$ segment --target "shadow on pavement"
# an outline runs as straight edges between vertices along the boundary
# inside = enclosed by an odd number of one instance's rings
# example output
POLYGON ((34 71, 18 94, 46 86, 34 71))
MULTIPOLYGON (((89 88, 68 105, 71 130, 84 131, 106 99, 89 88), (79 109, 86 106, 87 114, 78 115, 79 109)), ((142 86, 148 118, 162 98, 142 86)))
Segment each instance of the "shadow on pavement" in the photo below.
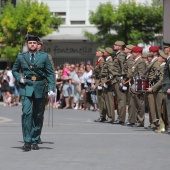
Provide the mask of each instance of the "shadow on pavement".
MULTIPOLYGON (((48 147, 43 147, 39 146, 39 150, 44 149, 52 149, 54 148, 48 147)), ((21 147, 11 147, 11 148, 23 150, 23 147, 19 146, 21 147)), ((23 152, 25 152, 24 150, 23 152)))
POLYGON ((54 144, 54 142, 46 142, 42 141, 42 144, 54 144))
MULTIPOLYGON (((38 145, 47 144, 54 144, 54 142, 50 142, 46 141, 45 142, 43 141, 41 142, 43 143, 38 145)), ((17 142, 24 143, 23 141, 19 141, 17 142)))
POLYGON ((151 132, 155 132, 153 130, 141 129, 133 129, 133 131, 140 131, 151 132))

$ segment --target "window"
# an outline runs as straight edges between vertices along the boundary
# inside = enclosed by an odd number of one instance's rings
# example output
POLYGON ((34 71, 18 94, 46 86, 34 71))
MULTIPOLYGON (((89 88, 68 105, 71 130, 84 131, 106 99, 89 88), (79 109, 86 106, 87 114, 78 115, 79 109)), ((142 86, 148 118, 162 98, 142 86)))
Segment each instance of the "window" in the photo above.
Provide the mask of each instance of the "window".
POLYGON ((57 15, 61 17, 64 16, 66 16, 66 12, 55 12, 55 15, 57 15))
POLYGON ((71 21, 71 25, 85 25, 85 21, 71 21))

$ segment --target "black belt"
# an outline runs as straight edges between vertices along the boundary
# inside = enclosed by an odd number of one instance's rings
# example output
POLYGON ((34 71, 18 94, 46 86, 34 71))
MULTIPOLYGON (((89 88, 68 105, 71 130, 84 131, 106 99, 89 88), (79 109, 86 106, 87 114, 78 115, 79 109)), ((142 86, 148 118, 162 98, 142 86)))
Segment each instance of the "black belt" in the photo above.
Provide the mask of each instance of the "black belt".
POLYGON ((32 76, 26 76, 26 79, 28 79, 32 81, 40 81, 46 79, 44 77, 40 77, 32 76))

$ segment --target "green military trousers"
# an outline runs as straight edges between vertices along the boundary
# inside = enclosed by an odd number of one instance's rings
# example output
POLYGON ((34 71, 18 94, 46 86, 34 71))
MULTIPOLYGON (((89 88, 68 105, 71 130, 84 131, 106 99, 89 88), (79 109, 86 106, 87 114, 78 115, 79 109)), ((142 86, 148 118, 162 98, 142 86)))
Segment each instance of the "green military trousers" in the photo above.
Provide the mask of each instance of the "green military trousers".
POLYGON ((42 117, 44 110, 44 104, 45 98, 35 98, 34 93, 31 97, 23 96, 21 96, 22 106, 22 118, 21 116, 22 122, 22 130, 24 142, 29 142, 33 144, 36 144, 39 138, 41 133, 42 121, 43 115, 42 117))

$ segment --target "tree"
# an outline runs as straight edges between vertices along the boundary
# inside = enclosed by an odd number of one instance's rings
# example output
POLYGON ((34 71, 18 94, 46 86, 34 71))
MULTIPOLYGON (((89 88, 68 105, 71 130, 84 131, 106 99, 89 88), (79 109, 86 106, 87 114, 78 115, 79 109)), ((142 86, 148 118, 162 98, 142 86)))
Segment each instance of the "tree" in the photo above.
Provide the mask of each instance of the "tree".
POLYGON ((149 6, 146 4, 138 4, 138 6, 135 2, 132 2, 128 3, 121 3, 117 11, 116 20, 118 27, 115 28, 117 32, 117 37, 118 39, 122 39, 127 44, 131 43, 133 44, 144 43, 148 44, 156 39, 155 34, 158 33, 162 32, 162 5, 159 3, 154 3, 149 6))
POLYGON ((104 4, 100 3, 100 5, 98 7, 96 12, 90 11, 90 16, 89 20, 91 24, 94 24, 98 30, 99 31, 95 34, 93 34, 87 31, 84 32, 85 36, 92 40, 94 42, 103 42, 107 45, 109 45, 113 40, 113 33, 115 22, 115 13, 116 9, 112 4, 108 2, 109 3, 104 4))
POLYGON ((11 3, 12 2, 8 2, 3 6, 2 11, 0 15, 0 40, 5 44, 5 48, 1 48, 0 52, 1 56, 8 59, 9 60, 14 61, 19 51, 22 51, 22 47, 25 41, 25 37, 27 33, 32 34, 34 34, 40 37, 41 37, 53 32, 54 30, 58 28, 62 21, 60 18, 52 16, 48 6, 43 3, 38 3, 38 1, 37 0, 33 1, 29 0, 19 0, 15 8, 11 3))
POLYGON ((104 46, 112 45, 116 40, 121 40, 125 42, 126 44, 130 44, 131 43, 135 45, 140 43, 144 43, 149 44, 149 42, 153 41, 156 39, 155 34, 157 33, 161 33, 162 31, 162 4, 157 2, 154 3, 149 6, 150 5, 144 4, 137 4, 133 1, 127 1, 120 4, 117 8, 111 5, 111 3, 104 4, 100 4, 96 12, 90 12, 90 23, 95 25, 97 27, 98 31, 96 34, 92 34, 88 32, 85 32, 85 36, 89 38, 93 41, 99 42, 103 40, 104 46), (110 7, 110 14, 108 11, 110 7), (103 19, 107 18, 107 20, 103 19))

